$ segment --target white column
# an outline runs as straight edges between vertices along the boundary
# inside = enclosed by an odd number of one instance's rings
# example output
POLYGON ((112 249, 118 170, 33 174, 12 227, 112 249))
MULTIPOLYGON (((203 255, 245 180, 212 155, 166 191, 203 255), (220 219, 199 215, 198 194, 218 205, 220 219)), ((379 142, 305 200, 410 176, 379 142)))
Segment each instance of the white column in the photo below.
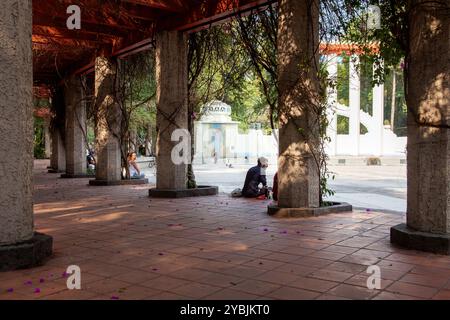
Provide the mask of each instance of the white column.
POLYGON ((350 58, 349 67, 350 83, 349 98, 350 115, 349 122, 349 132, 351 144, 350 148, 351 150, 350 155, 355 156, 359 156, 360 132, 360 89, 359 60, 359 56, 355 55, 350 58))
POLYGON ((373 87, 373 116, 374 124, 373 135, 374 139, 373 143, 374 153, 375 156, 383 156, 383 143, 384 121, 384 84, 373 87))
POLYGON ((195 161, 203 164, 203 123, 201 122, 197 122, 197 120, 194 124, 195 140, 195 161))
POLYGON ((327 129, 327 135, 330 139, 330 141, 327 145, 327 151, 329 156, 335 156, 337 149, 337 117, 336 108, 338 100, 337 91, 337 78, 338 72, 337 59, 337 55, 333 54, 328 56, 328 63, 327 68, 329 76, 329 82, 333 84, 328 87, 328 102, 327 115, 329 123, 327 129))

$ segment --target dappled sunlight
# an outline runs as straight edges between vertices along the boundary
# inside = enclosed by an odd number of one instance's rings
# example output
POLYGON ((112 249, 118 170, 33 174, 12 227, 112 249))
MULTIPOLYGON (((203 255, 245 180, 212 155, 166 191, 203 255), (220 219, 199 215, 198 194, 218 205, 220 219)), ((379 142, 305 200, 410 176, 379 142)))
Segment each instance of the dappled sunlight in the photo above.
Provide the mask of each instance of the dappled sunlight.
POLYGON ((95 217, 83 217, 78 220, 81 223, 85 223, 104 222, 116 220, 121 218, 125 215, 129 214, 131 212, 116 212, 114 213, 100 213, 96 214, 99 216, 95 217))
POLYGON ((448 106, 450 103, 450 89, 448 86, 448 74, 440 73, 435 78, 428 86, 428 87, 425 91, 427 94, 423 97, 419 107, 419 123, 428 124, 429 126, 424 127, 421 134, 424 139, 432 136, 441 132, 440 125, 448 125, 449 116, 448 106))

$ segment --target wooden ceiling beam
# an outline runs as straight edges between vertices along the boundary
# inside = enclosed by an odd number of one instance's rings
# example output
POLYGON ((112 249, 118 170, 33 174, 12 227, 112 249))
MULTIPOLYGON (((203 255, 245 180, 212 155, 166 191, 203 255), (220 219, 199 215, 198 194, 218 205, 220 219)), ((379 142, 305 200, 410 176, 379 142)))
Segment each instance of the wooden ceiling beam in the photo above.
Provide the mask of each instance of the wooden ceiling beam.
MULTIPOLYGON (((125 37, 135 30, 120 26, 105 25, 93 22, 90 22, 82 20, 81 27, 83 31, 91 33, 99 34, 103 34, 108 36, 117 37, 125 37)), ((66 20, 67 19, 56 16, 52 16, 36 15, 33 18, 33 25, 45 27, 50 27, 65 28, 69 32, 75 33, 79 30, 71 30, 67 29, 66 20)))
POLYGON ((186 3, 186 1, 178 0, 122 0, 123 3, 127 3, 144 6, 155 9, 157 9, 168 12, 177 13, 181 13, 185 12, 189 9, 188 8, 184 3, 186 3))
POLYGON ((102 34, 88 32, 84 30, 69 30, 66 28, 51 27, 45 26, 33 25, 32 34, 35 36, 39 36, 48 38, 77 40, 81 40, 100 43, 112 43, 116 38, 112 36, 102 34))

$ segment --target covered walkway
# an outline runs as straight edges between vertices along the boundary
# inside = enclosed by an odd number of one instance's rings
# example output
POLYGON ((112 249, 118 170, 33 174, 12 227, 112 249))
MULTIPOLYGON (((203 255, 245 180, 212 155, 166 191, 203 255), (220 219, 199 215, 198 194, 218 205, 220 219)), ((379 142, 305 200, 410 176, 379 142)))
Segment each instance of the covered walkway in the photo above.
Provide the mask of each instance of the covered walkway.
POLYGON ((34 171, 34 208, 37 231, 51 234, 54 238, 54 256, 43 266, 32 269, 0 273, 0 300, 9 299, 340 299, 450 299, 450 257, 395 248, 389 242, 390 227, 404 221, 406 216, 362 211, 305 219, 281 220, 266 215, 267 202, 232 198, 222 195, 216 197, 163 200, 148 198, 148 186, 90 187, 87 179, 60 179, 58 175, 46 173, 47 161, 36 161, 34 171), (71 263, 81 267, 82 290, 67 290, 64 272, 71 263), (382 290, 367 290, 367 266, 375 264, 381 267, 382 290))

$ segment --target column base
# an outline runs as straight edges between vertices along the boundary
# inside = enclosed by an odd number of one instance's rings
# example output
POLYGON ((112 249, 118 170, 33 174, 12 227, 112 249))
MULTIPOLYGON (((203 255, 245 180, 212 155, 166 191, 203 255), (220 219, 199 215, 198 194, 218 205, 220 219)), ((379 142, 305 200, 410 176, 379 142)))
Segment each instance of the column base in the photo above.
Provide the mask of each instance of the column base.
POLYGON ((30 240, 16 244, 6 245, 0 245, 0 271, 9 271, 19 269, 31 268, 42 265, 48 257, 49 258, 52 254, 53 239, 51 236, 35 232, 34 236, 30 240))
POLYGON ((295 218, 312 217, 330 214, 336 213, 351 212, 353 209, 351 204, 345 203, 340 203, 332 202, 332 205, 324 207, 314 208, 282 208, 275 204, 268 205, 268 215, 278 218, 295 218))
POLYGON ((110 186, 131 185, 139 185, 148 184, 149 182, 147 178, 143 179, 128 179, 112 181, 104 180, 96 180, 98 179, 93 180, 89 180, 89 185, 94 186, 110 186))
POLYGON ((390 240, 392 244, 395 244, 408 249, 415 250, 423 251, 441 254, 446 255, 450 255, 450 235, 444 234, 436 234, 425 232, 421 232, 410 228, 405 224, 400 224, 395 226, 390 229, 390 240))
POLYGON ((49 170, 48 168, 48 173, 64 173, 65 171, 66 170, 61 170, 50 168, 49 170))
POLYGON ((95 178, 95 175, 91 174, 69 174, 65 173, 60 176, 60 178, 68 179, 85 178, 95 178))
POLYGON ((197 188, 189 189, 158 189, 154 188, 149 190, 149 197, 160 198, 183 198, 190 197, 207 196, 218 195, 218 186, 198 186, 197 188))

